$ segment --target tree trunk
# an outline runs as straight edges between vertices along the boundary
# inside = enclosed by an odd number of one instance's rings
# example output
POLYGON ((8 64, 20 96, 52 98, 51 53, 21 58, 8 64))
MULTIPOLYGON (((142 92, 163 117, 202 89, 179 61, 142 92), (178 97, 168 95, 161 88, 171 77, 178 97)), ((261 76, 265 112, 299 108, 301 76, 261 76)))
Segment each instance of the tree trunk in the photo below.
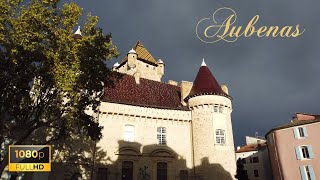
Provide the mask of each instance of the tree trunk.
POLYGON ((0 178, 5 168, 8 164, 8 154, 7 152, 4 156, 4 158, 2 162, 1 161, 0 172, 0 178))

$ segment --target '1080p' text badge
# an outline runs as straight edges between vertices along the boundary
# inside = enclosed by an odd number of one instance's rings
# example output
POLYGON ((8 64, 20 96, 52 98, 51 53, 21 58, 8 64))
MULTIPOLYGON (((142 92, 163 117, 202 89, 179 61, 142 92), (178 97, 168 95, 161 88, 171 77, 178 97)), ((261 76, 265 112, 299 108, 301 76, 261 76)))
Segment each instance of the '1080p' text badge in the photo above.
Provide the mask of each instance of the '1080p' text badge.
POLYGON ((46 172, 51 171, 51 146, 49 145, 10 145, 9 148, 9 171, 12 172, 20 172, 24 171, 35 172, 46 172))

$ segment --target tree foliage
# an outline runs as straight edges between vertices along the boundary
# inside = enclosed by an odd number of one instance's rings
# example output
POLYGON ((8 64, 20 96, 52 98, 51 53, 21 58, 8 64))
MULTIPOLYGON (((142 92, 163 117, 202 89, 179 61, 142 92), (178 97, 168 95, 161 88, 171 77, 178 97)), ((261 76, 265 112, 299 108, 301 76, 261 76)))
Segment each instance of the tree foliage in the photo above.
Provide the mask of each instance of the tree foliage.
MULTIPOLYGON (((1 143, 14 144, 46 144, 64 139, 80 136, 98 141, 101 137, 101 128, 94 118, 84 112, 87 107, 97 110, 99 104, 101 92, 106 82, 107 77, 110 73, 106 66, 105 61, 119 55, 112 41, 111 34, 105 35, 101 29, 97 27, 98 17, 88 14, 85 18, 82 33, 82 38, 74 38, 73 33, 76 26, 82 17, 82 9, 74 3, 59 4, 59 0, 34 0, 30 2, 21 0, 5 0, 0 2, 0 99, 1 143)), ((6 164, 6 158, 2 157, 2 167, 6 164)))
POLYGON ((236 163, 237 167, 237 169, 235 177, 236 178, 239 180, 249 180, 248 175, 245 169, 244 170, 243 160, 244 160, 246 159, 239 158, 236 163))

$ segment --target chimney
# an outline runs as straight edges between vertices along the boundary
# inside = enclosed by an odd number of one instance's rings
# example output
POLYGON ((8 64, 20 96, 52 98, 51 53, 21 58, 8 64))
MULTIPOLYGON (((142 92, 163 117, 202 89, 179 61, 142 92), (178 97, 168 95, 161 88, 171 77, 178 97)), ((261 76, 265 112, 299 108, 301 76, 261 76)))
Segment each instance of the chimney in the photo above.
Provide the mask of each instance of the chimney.
POLYGON ((193 82, 186 81, 182 81, 181 84, 181 103, 185 106, 187 105, 185 101, 184 102, 184 98, 186 98, 189 94, 192 88, 193 84, 193 82))
POLYGON ((228 89, 227 85, 221 85, 221 88, 223 91, 224 92, 227 94, 230 94, 228 93, 228 89))
POLYGON ((178 82, 173 80, 168 80, 168 84, 178 86, 178 82))
POLYGON ((137 73, 133 73, 135 74, 133 75, 135 79, 136 84, 140 84, 140 76, 141 76, 140 72, 135 72, 137 73))

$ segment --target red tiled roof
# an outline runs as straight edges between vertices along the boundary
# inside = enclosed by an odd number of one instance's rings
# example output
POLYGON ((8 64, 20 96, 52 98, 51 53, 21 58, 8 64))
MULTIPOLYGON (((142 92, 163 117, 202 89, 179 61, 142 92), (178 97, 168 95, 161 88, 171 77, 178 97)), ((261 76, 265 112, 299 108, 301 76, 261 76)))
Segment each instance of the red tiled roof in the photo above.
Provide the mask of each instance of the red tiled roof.
POLYGON ((285 124, 282 125, 271 129, 271 130, 266 133, 265 137, 267 137, 270 133, 275 131, 277 130, 289 128, 297 126, 305 125, 314 123, 318 123, 320 122, 320 118, 315 118, 317 119, 305 120, 293 120, 292 122, 285 124))
POLYGON ((320 117, 320 115, 316 115, 312 114, 304 113, 297 112, 296 114, 296 118, 294 119, 299 120, 303 120, 301 121, 306 120, 313 120, 320 117))
POLYGON ((264 148, 268 145, 265 143, 261 143, 260 146, 258 144, 251 144, 243 146, 238 150, 237 149, 236 153, 247 152, 253 151, 257 151, 259 150, 259 146, 260 148, 264 148))
POLYGON ((217 81, 214 77, 211 72, 207 66, 201 66, 199 70, 195 80, 193 84, 192 88, 188 96, 185 98, 186 100, 198 95, 207 94, 213 94, 225 96, 231 99, 231 97, 224 92, 223 91, 221 88, 221 87, 217 81))
POLYGON ((122 74, 118 80, 114 81, 114 86, 110 87, 105 86, 104 91, 104 96, 102 100, 106 102, 118 103, 134 105, 161 108, 170 109, 187 110, 189 109, 181 104, 181 98, 180 93, 181 95, 180 87, 178 86, 163 83, 142 78, 140 78, 140 83, 136 84, 135 78, 133 76, 122 74))

